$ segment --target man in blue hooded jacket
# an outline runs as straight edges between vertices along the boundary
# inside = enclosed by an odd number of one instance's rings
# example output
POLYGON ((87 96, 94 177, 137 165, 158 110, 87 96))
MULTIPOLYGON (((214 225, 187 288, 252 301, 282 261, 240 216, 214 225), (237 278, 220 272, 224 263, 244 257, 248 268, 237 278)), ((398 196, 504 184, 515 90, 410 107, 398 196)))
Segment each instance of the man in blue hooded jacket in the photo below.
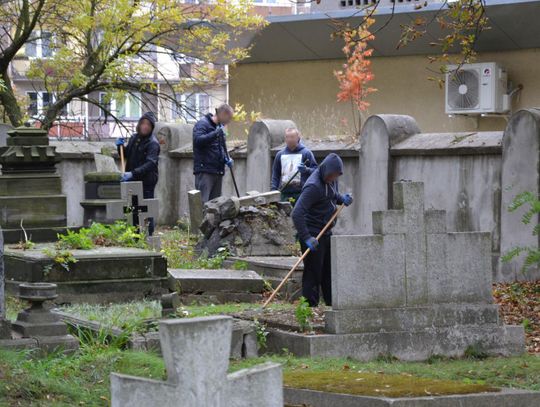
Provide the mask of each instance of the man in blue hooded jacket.
POLYGON ((216 110, 215 114, 209 113, 196 123, 193 129, 193 145, 195 188, 200 191, 203 203, 218 197, 222 195, 222 180, 225 170, 225 166, 232 168, 233 162, 228 153, 225 138, 226 137, 225 126, 231 122, 234 114, 233 108, 226 104, 222 104, 216 110))
POLYGON ((304 260, 304 269, 302 283, 302 292, 311 307, 318 306, 319 302, 319 293, 321 288, 326 305, 332 305, 331 290, 331 256, 330 241, 332 225, 321 238, 318 242, 316 237, 328 222, 336 210, 337 206, 342 204, 349 206, 353 201, 351 194, 339 194, 338 179, 343 174, 343 162, 337 154, 330 153, 308 179, 303 188, 300 196, 292 213, 292 219, 297 230, 303 253, 309 248, 310 252, 304 260))
POLYGON ((273 164, 271 186, 271 190, 281 190, 281 197, 282 201, 289 201, 293 198, 293 204, 297 201, 303 186, 311 174, 317 167, 317 162, 312 152, 302 144, 300 134, 298 130, 294 128, 287 128, 285 131, 285 147, 277 153, 273 164))

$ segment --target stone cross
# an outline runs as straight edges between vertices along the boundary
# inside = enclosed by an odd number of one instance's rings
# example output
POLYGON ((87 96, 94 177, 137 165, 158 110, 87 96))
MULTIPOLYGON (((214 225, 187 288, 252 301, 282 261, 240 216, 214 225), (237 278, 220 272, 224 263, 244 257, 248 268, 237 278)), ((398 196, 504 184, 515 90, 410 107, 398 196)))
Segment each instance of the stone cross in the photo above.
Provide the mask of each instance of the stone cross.
POLYGON ((143 194, 143 185, 139 180, 134 182, 125 182, 121 183, 121 200, 110 201, 106 203, 106 207, 107 219, 114 220, 123 219, 127 218, 127 223, 131 225, 136 226, 141 230, 145 230, 145 221, 150 218, 157 219, 159 212, 159 203, 158 199, 144 199, 143 194))
POLYGON ((373 235, 351 236, 335 236, 332 242, 332 288, 334 309, 352 309, 386 307, 408 307, 454 303, 492 303, 491 280, 490 233, 484 232, 446 233, 446 211, 424 208, 424 192, 423 183, 413 182, 395 182, 393 192, 393 210, 373 212, 373 235))
POLYGON ((203 318, 162 320, 159 324, 160 341, 167 372, 167 381, 165 382, 113 373, 111 377, 111 407, 181 406, 186 407, 283 407, 282 373, 279 364, 267 363, 231 374, 227 374, 232 332, 232 321, 231 317, 215 316, 203 318))

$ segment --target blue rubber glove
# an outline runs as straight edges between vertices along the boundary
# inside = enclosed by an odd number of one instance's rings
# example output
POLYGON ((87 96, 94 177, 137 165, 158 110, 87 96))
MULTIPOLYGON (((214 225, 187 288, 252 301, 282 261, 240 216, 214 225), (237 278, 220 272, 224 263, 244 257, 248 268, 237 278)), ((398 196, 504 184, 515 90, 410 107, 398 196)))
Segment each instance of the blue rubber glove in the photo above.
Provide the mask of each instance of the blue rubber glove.
POLYGON ((125 143, 125 139, 123 138, 118 138, 115 143, 116 146, 123 146, 125 143))
POLYGON ((305 174, 308 170, 308 169, 304 163, 300 163, 302 164, 299 164, 297 168, 298 170, 301 174, 305 174))
POLYGON ((312 251, 317 251, 318 247, 319 247, 319 243, 316 238, 312 237, 311 237, 305 241, 306 246, 312 251))
POLYGON ((342 201, 345 206, 349 206, 352 204, 353 200, 353 199, 352 195, 347 193, 341 196, 342 201))
POLYGON ((126 172, 122 175, 121 182, 125 182, 129 181, 133 179, 133 175, 132 172, 126 172))
POLYGON ((225 160, 225 164, 227 167, 232 168, 234 163, 234 160, 230 158, 226 158, 225 160))

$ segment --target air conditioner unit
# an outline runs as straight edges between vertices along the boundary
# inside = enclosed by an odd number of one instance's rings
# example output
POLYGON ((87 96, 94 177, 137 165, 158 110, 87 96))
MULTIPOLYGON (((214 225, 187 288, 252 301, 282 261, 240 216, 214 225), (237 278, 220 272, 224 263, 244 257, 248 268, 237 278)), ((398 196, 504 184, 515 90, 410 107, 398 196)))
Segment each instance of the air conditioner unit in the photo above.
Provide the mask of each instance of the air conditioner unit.
POLYGON ((447 114, 461 114, 468 115, 493 114, 501 114, 510 111, 510 99, 507 93, 507 74, 505 70, 495 63, 476 63, 474 64, 466 64, 459 66, 453 65, 447 66, 448 72, 446 75, 446 106, 445 110, 447 114))

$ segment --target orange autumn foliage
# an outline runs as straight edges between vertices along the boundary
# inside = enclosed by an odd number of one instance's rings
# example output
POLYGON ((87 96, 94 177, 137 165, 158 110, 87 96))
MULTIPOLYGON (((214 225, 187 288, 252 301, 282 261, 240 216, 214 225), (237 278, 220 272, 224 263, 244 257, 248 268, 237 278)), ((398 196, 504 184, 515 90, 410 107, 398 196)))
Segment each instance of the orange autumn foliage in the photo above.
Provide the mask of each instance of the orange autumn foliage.
POLYGON ((377 90, 367 85, 374 79, 374 75, 371 70, 371 63, 370 58, 374 50, 368 47, 368 42, 374 39, 374 35, 369 31, 369 27, 374 23, 374 19, 370 18, 366 18, 362 25, 355 29, 347 29, 343 31, 341 35, 345 43, 343 51, 347 58, 347 62, 343 66, 343 70, 333 72, 338 81, 340 90, 337 96, 337 101, 351 101, 357 106, 360 111, 365 111, 369 106, 369 102, 366 101, 367 96, 377 90))

